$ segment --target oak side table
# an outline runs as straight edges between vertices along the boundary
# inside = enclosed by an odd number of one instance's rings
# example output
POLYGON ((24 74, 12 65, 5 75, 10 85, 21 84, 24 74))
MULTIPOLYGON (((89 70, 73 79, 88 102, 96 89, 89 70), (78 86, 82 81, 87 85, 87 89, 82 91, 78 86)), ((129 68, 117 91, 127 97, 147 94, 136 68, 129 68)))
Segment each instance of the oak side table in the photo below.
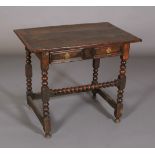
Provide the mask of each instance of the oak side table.
POLYGON ((98 94, 105 99, 114 110, 115 121, 119 122, 122 115, 123 105, 123 94, 126 82, 126 63, 129 57, 129 53, 130 43, 138 42, 142 41, 141 39, 127 32, 126 32, 107 22, 101 23, 80 24, 74 25, 54 26, 35 28, 13 30, 21 40, 25 46, 26 52, 26 62, 25 69, 27 89, 26 96, 27 94, 27 103, 32 109, 40 121, 43 127, 46 136, 51 136, 51 129, 49 107, 49 99, 54 96, 61 95, 91 91, 94 97, 98 94), (74 61, 81 60, 85 60, 88 59, 93 59, 93 76, 91 84, 83 85, 74 87, 58 89, 50 89, 48 86, 48 74, 49 64, 54 63, 58 63, 74 61), (113 81, 101 83, 98 82, 98 70, 100 62, 100 58, 107 57, 111 57, 114 56, 120 56, 121 62, 118 78, 113 80, 113 81), (42 75, 42 84, 40 93, 34 93, 32 90, 32 75, 31 54, 35 54, 39 58, 41 67, 42 75), (101 88, 114 87, 114 86, 118 88, 117 97, 117 101, 114 101, 108 94, 104 92, 101 88), (34 103, 33 100, 38 98, 42 99, 43 105, 43 115, 39 112, 34 103))

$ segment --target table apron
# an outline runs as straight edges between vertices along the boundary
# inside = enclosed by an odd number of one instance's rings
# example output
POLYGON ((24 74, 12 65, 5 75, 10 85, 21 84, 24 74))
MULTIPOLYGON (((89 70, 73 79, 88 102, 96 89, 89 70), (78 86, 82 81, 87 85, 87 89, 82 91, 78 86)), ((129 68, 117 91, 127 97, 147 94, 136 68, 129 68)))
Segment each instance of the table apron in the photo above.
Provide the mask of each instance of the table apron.
POLYGON ((67 50, 56 52, 51 52, 50 55, 50 63, 58 63, 74 61, 81 60, 91 59, 98 58, 109 57, 121 55, 122 50, 120 49, 122 49, 122 45, 118 44, 116 45, 102 46, 94 47, 96 48, 77 49, 67 50))

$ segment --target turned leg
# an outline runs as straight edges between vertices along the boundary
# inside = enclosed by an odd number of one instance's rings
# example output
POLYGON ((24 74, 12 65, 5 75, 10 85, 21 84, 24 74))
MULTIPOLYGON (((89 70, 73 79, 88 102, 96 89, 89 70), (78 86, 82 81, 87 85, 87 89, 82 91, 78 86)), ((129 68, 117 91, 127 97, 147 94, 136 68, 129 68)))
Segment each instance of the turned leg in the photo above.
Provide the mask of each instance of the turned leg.
POLYGON ((27 90, 26 93, 27 96, 31 95, 32 91, 32 72, 31 57, 31 52, 29 52, 26 48, 26 63, 25 68, 26 82, 26 87, 27 85, 26 90, 27 90))
MULTIPOLYGON (((100 63, 100 59, 98 58, 94 59, 93 60, 93 79, 92 84, 97 84, 98 82, 98 70, 100 63)), ((93 93, 93 97, 96 98, 96 96, 97 90, 93 90, 92 93, 93 93)))
POLYGON ((120 122, 120 119, 122 115, 123 111, 123 95, 126 83, 126 64, 128 57, 129 49, 129 45, 127 44, 125 44, 123 49, 123 53, 120 58, 121 58, 120 73, 119 71, 118 82, 119 80, 118 84, 117 89, 118 87, 117 100, 117 104, 116 108, 114 112, 115 117, 115 121, 116 123, 120 122))
POLYGON ((41 93, 43 105, 43 126, 45 134, 45 138, 46 137, 51 135, 51 126, 50 121, 49 106, 49 94, 48 81, 48 77, 49 61, 49 52, 46 52, 42 53, 41 65, 42 77, 42 82, 41 93))
MULTIPOLYGON (((100 65, 100 60, 98 57, 97 59, 93 59, 93 79, 92 84, 97 84, 98 82, 98 69, 100 65)), ((93 94, 93 98, 97 98, 96 97, 97 90, 93 90, 92 92, 93 94)))

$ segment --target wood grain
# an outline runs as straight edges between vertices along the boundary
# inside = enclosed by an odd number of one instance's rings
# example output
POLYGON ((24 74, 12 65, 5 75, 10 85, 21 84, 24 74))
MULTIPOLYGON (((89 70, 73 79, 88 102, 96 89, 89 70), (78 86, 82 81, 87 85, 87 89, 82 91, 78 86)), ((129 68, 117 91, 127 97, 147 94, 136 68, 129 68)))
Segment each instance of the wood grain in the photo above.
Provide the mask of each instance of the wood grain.
POLYGON ((22 29, 14 30, 14 31, 24 44, 29 50, 34 52, 45 51, 50 51, 54 52, 59 51, 66 49, 82 48, 93 47, 100 45, 105 45, 119 43, 128 43, 137 42, 141 41, 141 39, 107 22, 103 22, 101 23, 79 24, 73 25, 53 26, 36 28, 22 29))

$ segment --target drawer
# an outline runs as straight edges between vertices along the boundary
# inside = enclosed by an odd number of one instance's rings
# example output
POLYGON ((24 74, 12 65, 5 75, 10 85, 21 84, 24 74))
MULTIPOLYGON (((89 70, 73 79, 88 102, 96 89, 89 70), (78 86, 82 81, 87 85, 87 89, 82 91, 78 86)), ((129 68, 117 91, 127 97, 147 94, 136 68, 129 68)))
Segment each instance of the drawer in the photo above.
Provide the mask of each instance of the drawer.
POLYGON ((78 59, 80 60, 81 58, 81 51, 83 50, 79 49, 76 49, 72 50, 66 50, 59 52, 55 53, 51 53, 50 56, 50 62, 59 63, 63 62, 74 61, 78 59))
POLYGON ((98 58, 100 58, 110 56, 115 56, 120 55, 121 51, 121 45, 114 45, 110 46, 100 46, 95 48, 89 49, 84 49, 82 53, 82 59, 98 58))
POLYGON ((121 50, 121 45, 115 45, 111 46, 98 47, 94 50, 96 51, 95 54, 97 56, 103 56, 101 55, 106 56, 114 56, 118 54, 120 54, 121 50))
POLYGON ((93 48, 78 49, 66 50, 53 53, 50 54, 50 62, 58 63, 71 61, 82 60, 96 58, 100 58, 108 56, 115 56, 120 55, 121 50, 121 46, 119 45, 113 45, 111 46, 101 46, 93 48))

